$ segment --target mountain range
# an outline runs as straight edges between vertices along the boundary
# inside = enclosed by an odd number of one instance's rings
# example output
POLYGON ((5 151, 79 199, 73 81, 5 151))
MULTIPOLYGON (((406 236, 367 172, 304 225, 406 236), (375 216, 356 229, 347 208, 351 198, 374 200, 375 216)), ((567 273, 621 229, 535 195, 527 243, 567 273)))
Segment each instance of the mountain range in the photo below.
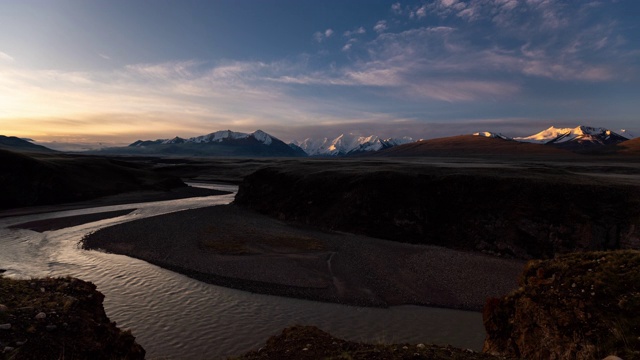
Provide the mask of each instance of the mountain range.
POLYGON ((325 138, 317 139, 308 138, 300 142, 294 142, 289 144, 301 148, 308 156, 341 156, 386 149, 399 145, 410 143, 415 140, 409 137, 382 139, 377 136, 373 135, 365 137, 352 134, 342 134, 334 139, 325 138))
POLYGON ((0 149, 27 152, 54 152, 54 150, 48 148, 40 145, 33 144, 30 139, 22 139, 17 137, 0 135, 0 149))
POLYGON ((213 156, 254 156, 277 157, 324 156, 342 156, 386 149, 413 141, 410 137, 382 139, 374 135, 365 137, 351 134, 343 134, 334 139, 323 138, 319 139, 308 138, 301 142, 294 142, 286 144, 279 139, 261 130, 250 133, 235 132, 230 130, 224 130, 200 136, 188 138, 175 137, 170 139, 144 140, 138 140, 126 147, 101 149, 101 153, 164 155, 213 156))
POLYGON ((552 126, 540 132, 529 136, 510 138, 500 133, 486 132, 475 133, 476 136, 481 136, 539 144, 550 145, 571 150, 580 150, 586 148, 591 148, 604 145, 614 145, 635 138, 628 131, 621 130, 622 135, 605 128, 599 127, 598 128, 585 126, 580 126, 573 128, 556 128, 552 126))
MULTIPOLYGON (((529 136, 513 138, 500 133, 486 131, 474 133, 475 138, 488 138, 504 141, 502 143, 473 140, 471 135, 416 141, 409 137, 383 139, 375 135, 367 136, 360 136, 352 134, 343 134, 333 139, 327 138, 308 138, 300 142, 294 141, 288 144, 261 130, 250 133, 235 132, 230 130, 218 131, 205 135, 188 138, 175 137, 170 139, 138 140, 127 146, 106 148, 92 151, 87 153, 107 155, 192 156, 209 156, 280 157, 331 157, 381 153, 382 156, 398 156, 403 153, 410 157, 425 151, 424 156, 434 152, 442 154, 452 153, 473 154, 475 147, 484 152, 501 152, 554 153, 553 148, 574 152, 609 153, 623 152, 630 153, 635 151, 615 146, 635 137, 627 131, 623 130, 616 132, 599 127, 578 126, 574 128, 557 128, 552 126, 547 129, 529 136), (516 144, 527 144, 531 146, 521 146, 516 144), (494 145, 493 151, 488 149, 494 145), (399 149, 391 151, 394 147, 399 149)), ((4 148, 16 151, 29 151, 33 152, 54 151, 21 138, 0 136, 0 149, 4 148)))
POLYGON ((101 149, 99 153, 120 154, 165 155, 198 156, 247 156, 270 157, 295 157, 306 156, 305 152, 290 146, 273 136, 261 130, 250 133, 235 132, 230 130, 224 130, 200 136, 188 138, 177 137, 170 139, 146 140, 139 140, 125 147, 101 149))

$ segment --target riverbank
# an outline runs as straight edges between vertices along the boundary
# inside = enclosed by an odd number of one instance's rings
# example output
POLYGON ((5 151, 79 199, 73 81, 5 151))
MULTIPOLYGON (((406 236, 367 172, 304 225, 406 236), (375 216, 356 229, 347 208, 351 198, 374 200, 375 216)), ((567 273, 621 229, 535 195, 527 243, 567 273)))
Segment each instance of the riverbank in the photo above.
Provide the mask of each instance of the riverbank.
POLYGON ((107 206, 171 200, 175 200, 188 198, 230 194, 232 192, 212 189, 189 186, 185 186, 163 191, 157 190, 134 191, 97 198, 92 200, 60 204, 52 205, 33 206, 10 209, 0 211, 0 218, 36 214, 51 212, 64 211, 107 206))
POLYGON ((516 280, 525 262, 430 246, 410 245, 343 233, 316 230, 293 225, 231 205, 227 205, 176 212, 117 225, 102 229, 85 237, 82 245, 87 249, 101 249, 106 251, 135 257, 209 283, 253 292, 354 305, 383 307, 395 305, 410 304, 473 310, 480 310, 488 297, 495 297, 509 292, 517 286, 516 280))
POLYGON ((128 331, 122 331, 106 316, 103 306, 104 295, 96 290, 95 284, 72 278, 14 280, 0 276, 0 354, 7 359, 145 359, 145 350, 135 342, 135 337, 128 331))

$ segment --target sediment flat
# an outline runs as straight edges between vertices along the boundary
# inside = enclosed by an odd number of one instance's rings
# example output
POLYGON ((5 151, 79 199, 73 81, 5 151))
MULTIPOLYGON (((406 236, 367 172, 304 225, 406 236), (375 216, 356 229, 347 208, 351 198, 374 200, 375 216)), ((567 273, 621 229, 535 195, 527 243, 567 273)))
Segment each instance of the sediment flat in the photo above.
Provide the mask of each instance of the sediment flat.
POLYGON ((522 261, 431 246, 406 244, 344 233, 317 230, 290 224, 232 205, 225 205, 189 210, 138 220, 102 229, 87 236, 83 241, 85 249, 97 249, 135 257, 209 283, 254 292, 363 306, 377 306, 382 307, 405 304, 425 305, 472 310, 480 310, 488 297, 498 297, 517 288, 517 277, 524 265, 522 261))

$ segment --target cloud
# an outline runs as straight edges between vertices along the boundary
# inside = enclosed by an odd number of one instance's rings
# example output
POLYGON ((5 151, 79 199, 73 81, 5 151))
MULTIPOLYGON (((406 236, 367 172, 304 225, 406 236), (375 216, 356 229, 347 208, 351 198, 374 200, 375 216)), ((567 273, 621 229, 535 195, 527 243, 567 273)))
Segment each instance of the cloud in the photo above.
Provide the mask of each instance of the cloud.
POLYGON ((333 29, 329 28, 322 32, 319 31, 314 33, 313 38, 319 43, 320 43, 327 39, 331 37, 334 33, 333 29))
MULTIPOLYGON (((211 61, 189 60, 130 64, 111 71, 30 70, 17 66, 9 55, 0 52, 0 127, 29 137, 37 129, 46 129, 46 136, 62 136, 65 131, 79 139, 89 133, 101 133, 106 140, 130 136, 154 138, 197 135, 225 128, 251 132, 259 127, 285 134, 301 133, 310 124, 318 124, 319 128, 352 130, 360 125, 381 129, 395 121, 432 121, 462 113, 473 118, 472 111, 496 104, 495 112, 523 111, 529 104, 524 96, 537 95, 536 86, 544 86, 552 92, 583 85, 584 91, 597 91, 598 83, 637 76, 638 51, 616 21, 594 20, 594 12, 601 11, 599 5, 569 7, 566 2, 547 0, 483 0, 455 1, 438 0, 404 6, 393 4, 388 18, 378 21, 368 35, 364 27, 350 28, 334 41, 325 41, 341 33, 330 28, 315 33, 312 38, 323 45, 325 52, 272 61, 211 61), (424 26, 422 15, 440 26, 424 26)), ((572 109, 582 109, 575 101, 572 109)), ((473 131, 488 130, 475 127, 473 131)))
POLYGON ((342 34, 346 37, 351 37, 353 36, 365 34, 366 32, 365 28, 361 26, 353 30, 347 31, 346 31, 342 34))
POLYGON ((10 62, 14 62, 15 60, 14 58, 7 54, 3 52, 0 52, 0 61, 10 62))
POLYGON ((439 0, 440 6, 445 7, 452 7, 455 3, 456 5, 457 0, 439 0))
POLYGON ((373 28, 377 33, 381 33, 387 30, 387 24, 386 20, 381 20, 376 23, 373 28))
POLYGON ((391 5, 391 11, 395 14, 401 14, 402 12, 402 7, 400 3, 398 2, 397 2, 391 5))
POLYGON ((97 53, 98 56, 106 60, 111 60, 111 57, 110 57, 106 55, 101 53, 97 53))

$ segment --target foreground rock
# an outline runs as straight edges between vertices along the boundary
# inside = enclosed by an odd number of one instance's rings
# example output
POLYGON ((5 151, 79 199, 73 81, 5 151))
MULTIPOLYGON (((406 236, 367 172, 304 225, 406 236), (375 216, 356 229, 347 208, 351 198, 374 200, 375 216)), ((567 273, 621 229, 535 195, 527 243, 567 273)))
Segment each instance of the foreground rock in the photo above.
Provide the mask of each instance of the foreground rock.
POLYGON ((318 328, 309 326, 296 326, 285 329, 280 335, 269 338, 265 346, 257 351, 253 351, 242 356, 238 359, 254 360, 321 359, 423 359, 436 360, 465 359, 469 360, 492 359, 499 359, 498 357, 461 349, 420 344, 396 344, 390 345, 357 343, 336 338, 318 328))
POLYGON ((106 316, 103 306, 104 295, 97 291, 95 285, 74 278, 16 280, 0 277, 0 353, 5 359, 145 359, 145 350, 135 340, 130 331, 122 331, 106 316))
POLYGON ((553 260, 531 261, 525 268, 520 280, 521 288, 508 296, 488 301, 483 314, 487 337, 483 350, 488 353, 532 359, 601 359, 613 354, 623 359, 640 359, 640 251, 618 251, 613 252, 595 252, 566 255, 553 260))
POLYGON ((245 178, 236 197, 236 204, 280 219, 396 241, 444 246, 450 248, 486 252, 524 259, 553 257, 557 253, 625 248, 640 248, 640 186, 636 183, 623 181, 613 176, 592 176, 571 172, 558 168, 515 166, 441 167, 419 164, 388 164, 365 163, 356 165, 316 164, 281 166, 262 169, 245 178))

